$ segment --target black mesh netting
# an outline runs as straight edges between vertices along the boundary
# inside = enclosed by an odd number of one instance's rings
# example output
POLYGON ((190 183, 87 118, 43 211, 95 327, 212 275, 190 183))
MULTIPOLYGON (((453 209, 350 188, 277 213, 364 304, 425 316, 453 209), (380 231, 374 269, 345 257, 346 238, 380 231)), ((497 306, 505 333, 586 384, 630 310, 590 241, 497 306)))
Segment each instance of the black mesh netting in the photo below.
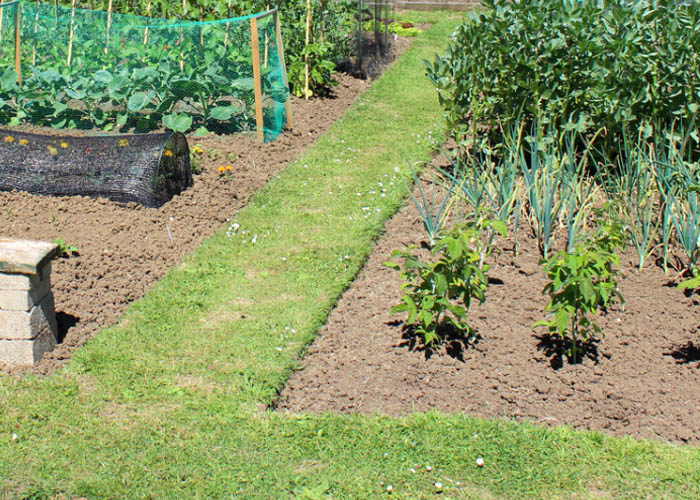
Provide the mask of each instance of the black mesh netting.
POLYGON ((69 136, 47 136, 0 129, 0 191, 20 190, 43 195, 82 195, 94 197, 104 197, 121 202, 136 202, 149 207, 158 207, 193 184, 186 137, 180 133, 173 133, 83 137, 69 136))

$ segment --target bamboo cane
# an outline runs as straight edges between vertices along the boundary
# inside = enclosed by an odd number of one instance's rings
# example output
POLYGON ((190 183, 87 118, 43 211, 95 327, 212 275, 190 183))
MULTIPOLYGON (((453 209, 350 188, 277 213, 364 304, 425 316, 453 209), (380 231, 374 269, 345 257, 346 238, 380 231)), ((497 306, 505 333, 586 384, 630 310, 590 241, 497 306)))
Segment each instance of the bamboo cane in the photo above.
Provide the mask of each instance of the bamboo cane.
MULTIPOLYGON (((307 0, 307 15, 306 22, 305 45, 305 49, 308 49, 309 44, 310 40, 311 22, 311 5, 310 0, 307 0)), ((305 85, 304 96, 307 101, 309 97, 309 63, 308 50, 306 50, 304 58, 305 62, 305 85)))
POLYGON ((69 29, 68 51, 67 54, 67 66, 70 67, 72 58, 72 52, 74 29, 75 7, 76 0, 71 0, 71 13, 69 29))
MULTIPOLYGON (((199 28, 200 34, 200 46, 204 46, 203 25, 204 24, 200 24, 199 28)), ((202 6, 200 4, 199 11, 199 17, 200 23, 203 23, 204 18, 202 6)))
POLYGON ((105 44, 104 51, 105 55, 108 55, 108 48, 110 36, 111 21, 113 2, 113 0, 109 0, 108 4, 106 29, 105 44))
MULTIPOLYGON (((148 37, 149 29, 147 25, 144 30, 143 44, 146 45, 148 41, 148 37)), ((153 1, 149 0, 148 1, 146 8, 146 17, 150 17, 151 6, 152 2, 153 1)))
MULTIPOLYGON (((226 21, 226 29, 224 41, 224 47, 227 47, 228 42, 229 38, 229 34, 230 22, 226 21)), ((227 10, 226 15, 227 19, 230 18, 231 0, 227 1, 227 10)))
POLYGON ((54 12, 55 22, 55 26, 58 26, 58 13, 57 4, 57 0, 54 0, 54 12))
MULTIPOLYGON (((0 42, 2 39, 2 28, 4 13, 5 9, 1 8, 0 9, 0 42)), ((2 5, 3 1, 4 0, 0 0, 0 5, 2 5)))
POLYGON ((33 31, 34 35, 32 51, 32 65, 36 67, 36 55, 37 37, 38 29, 39 9, 40 5, 38 0, 36 2, 36 11, 34 21, 34 29, 33 31))
POLYGON ((262 92, 258 34, 257 18, 253 17, 250 19, 251 35, 251 45, 253 72, 256 123, 257 137, 260 142, 264 142, 264 128, 262 104, 262 92))
MULTIPOLYGON (((180 68, 181 72, 184 71, 184 56, 183 52, 184 40, 184 32, 183 28, 180 28, 180 51, 179 55, 180 59, 180 68)), ((186 0, 182 0, 183 18, 184 19, 186 15, 186 11, 187 7, 186 0)))
POLYGON ((20 48, 21 41, 20 38, 20 21, 21 23, 20 15, 21 3, 15 5, 15 49, 14 53, 15 61, 15 70, 17 74, 17 84, 21 85, 22 76, 21 73, 20 48))

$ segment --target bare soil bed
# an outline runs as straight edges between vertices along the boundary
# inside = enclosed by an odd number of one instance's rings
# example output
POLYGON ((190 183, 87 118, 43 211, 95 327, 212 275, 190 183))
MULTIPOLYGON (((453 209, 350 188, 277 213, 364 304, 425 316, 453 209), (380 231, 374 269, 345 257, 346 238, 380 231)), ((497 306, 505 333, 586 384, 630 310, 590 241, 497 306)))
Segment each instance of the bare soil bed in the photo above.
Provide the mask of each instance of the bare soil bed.
MULTIPOLYGON (((188 137, 189 145, 200 144, 204 152, 201 162, 202 173, 194 175, 194 186, 156 210, 132 204, 118 204, 108 200, 83 197, 49 197, 32 195, 22 192, 0 192, 0 233, 4 236, 50 241, 58 238, 78 248, 80 255, 53 261, 52 283, 59 326, 59 345, 32 369, 36 373, 49 373, 69 359, 73 351, 103 327, 113 324, 131 302, 143 296, 154 283, 205 239, 221 228, 268 180, 294 159, 335 121, 369 86, 371 82, 340 74, 331 97, 306 100, 292 98, 293 130, 284 133, 271 143, 260 145, 253 137, 242 135, 226 136, 188 137), (234 168, 229 176, 221 176, 216 168, 229 164, 234 168)), ((5 371, 20 373, 25 371, 5 367, 5 371)))
POLYGON ((378 413, 394 416, 432 409, 552 425, 565 425, 623 435, 700 445, 700 367, 698 295, 687 297, 675 288, 675 281, 652 262, 641 272, 637 272, 632 252, 622 256, 624 277, 620 285, 627 307, 614 309, 598 320, 606 336, 581 364, 573 365, 561 360, 541 329, 533 332, 531 325, 543 316, 546 299, 541 293, 547 279, 538 264, 539 256, 535 241, 522 228, 518 234, 520 253, 514 258, 511 239, 500 242, 501 254, 493 256, 486 302, 470 310, 470 322, 480 337, 474 345, 464 346, 460 341, 448 341, 432 353, 426 353, 404 327, 405 314, 390 315, 390 308, 400 300, 400 274, 383 266, 394 249, 425 240, 425 233, 416 208, 410 203, 390 221, 359 277, 344 294, 302 362, 303 369, 294 374, 279 398, 278 408, 298 412, 378 413))

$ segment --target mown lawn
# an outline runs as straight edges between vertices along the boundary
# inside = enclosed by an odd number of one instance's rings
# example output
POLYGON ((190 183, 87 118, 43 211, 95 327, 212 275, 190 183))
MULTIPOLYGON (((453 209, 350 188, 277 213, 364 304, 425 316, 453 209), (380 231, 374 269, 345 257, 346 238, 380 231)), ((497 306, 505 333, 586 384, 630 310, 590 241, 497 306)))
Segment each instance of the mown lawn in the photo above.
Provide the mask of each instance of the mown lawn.
POLYGON ((239 228, 224 227, 131 308, 119 324, 102 332, 79 351, 68 367, 49 377, 0 378, 0 487, 4 498, 381 498, 434 498, 439 492, 443 498, 700 498, 700 455, 697 449, 608 437, 599 434, 428 412, 398 419, 375 416, 299 415, 280 414, 268 409, 337 299, 361 267, 385 221, 403 204, 411 175, 407 164, 429 159, 442 131, 441 112, 433 89, 424 75, 422 60, 443 49, 460 16, 447 13, 411 13, 404 16, 435 23, 343 118, 304 155, 264 188, 234 219, 239 228), (485 460, 483 469, 474 465, 477 456, 485 460))

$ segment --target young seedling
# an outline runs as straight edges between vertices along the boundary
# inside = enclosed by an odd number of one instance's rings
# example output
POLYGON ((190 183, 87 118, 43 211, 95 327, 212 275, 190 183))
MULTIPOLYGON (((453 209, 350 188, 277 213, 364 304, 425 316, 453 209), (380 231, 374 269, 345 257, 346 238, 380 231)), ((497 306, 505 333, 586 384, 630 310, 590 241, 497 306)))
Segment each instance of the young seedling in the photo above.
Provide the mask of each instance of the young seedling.
POLYGON ((618 223, 602 223, 585 243, 576 245, 572 252, 561 251, 540 262, 550 281, 546 285, 542 291, 551 298, 544 310, 552 315, 552 319, 536 321, 532 328, 543 326, 548 328, 550 335, 569 341, 569 346, 565 353, 573 364, 579 362, 585 344, 603 333, 592 317, 599 311, 605 310, 617 301, 624 304, 624 299, 618 290, 619 264, 619 257, 615 251, 619 247, 623 247, 622 229, 618 223))
POLYGON ((403 258, 403 266, 389 261, 385 265, 400 272, 404 283, 400 286, 406 292, 401 299, 401 303, 392 308, 392 313, 408 312, 407 324, 414 326, 417 333, 422 335, 425 347, 429 347, 444 340, 439 328, 447 323, 459 331, 470 341, 476 334, 467 321, 467 314, 473 298, 483 303, 488 283, 486 273, 490 267, 486 264, 480 266, 484 252, 482 245, 485 240, 483 235, 485 228, 492 228, 505 237, 506 229, 502 221, 479 220, 441 232, 431 253, 439 256, 436 262, 423 262, 409 251, 416 246, 403 250, 396 250, 391 256, 403 258))

